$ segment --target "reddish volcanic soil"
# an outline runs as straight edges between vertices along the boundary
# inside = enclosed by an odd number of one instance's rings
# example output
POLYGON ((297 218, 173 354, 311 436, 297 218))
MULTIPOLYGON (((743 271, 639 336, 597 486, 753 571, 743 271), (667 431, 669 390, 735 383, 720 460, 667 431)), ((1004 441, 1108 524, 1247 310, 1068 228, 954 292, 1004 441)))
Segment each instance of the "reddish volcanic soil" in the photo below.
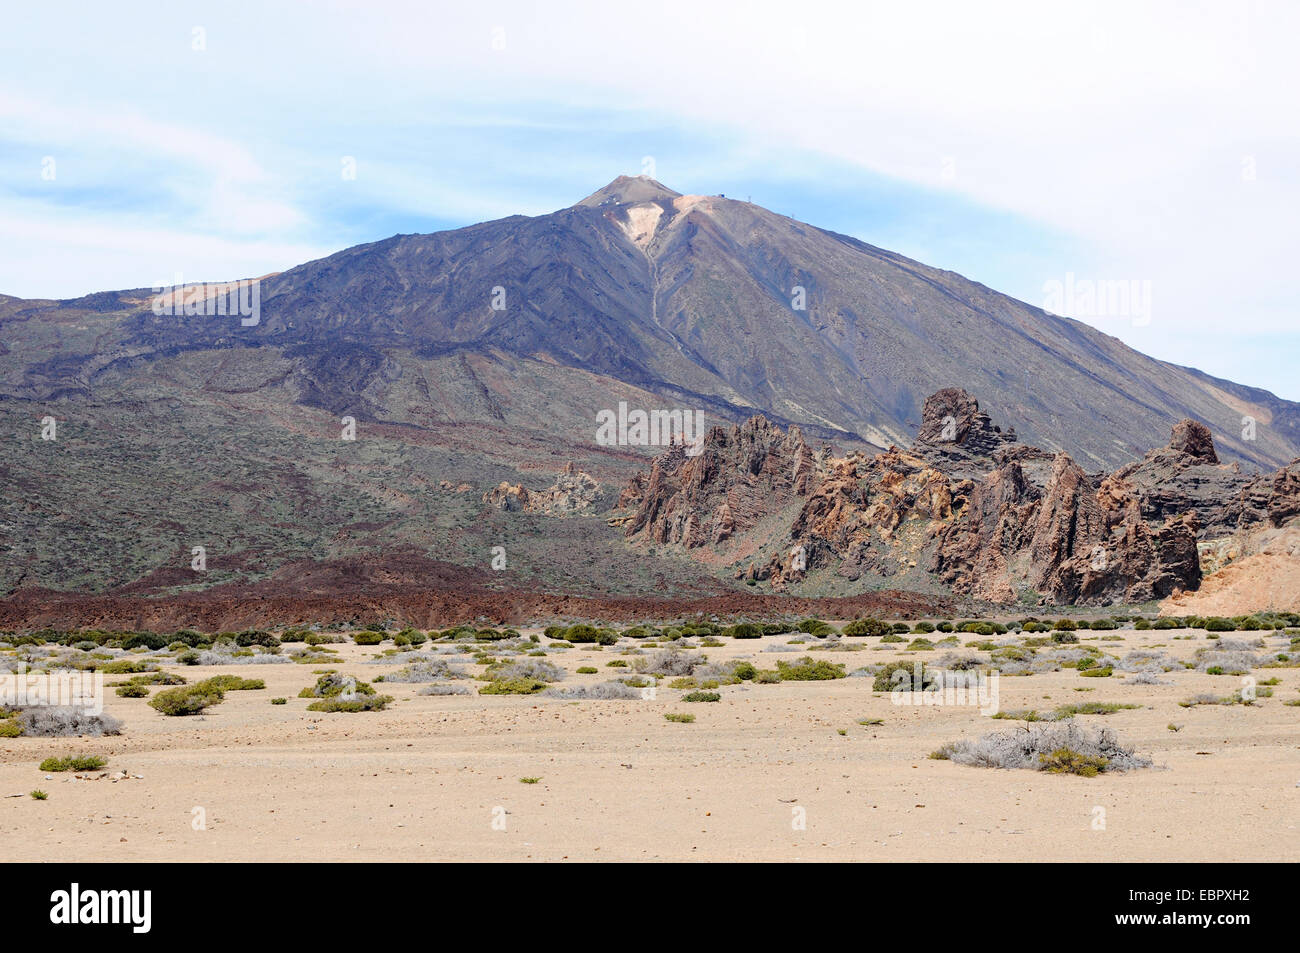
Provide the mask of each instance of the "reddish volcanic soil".
POLYGON ((953 614, 953 601, 944 597, 889 590, 836 598, 795 598, 735 591, 666 593, 662 598, 579 595, 489 588, 496 579, 491 572, 466 568, 403 552, 378 561, 355 559, 290 564, 259 584, 225 584, 200 592, 147 594, 139 582, 102 594, 73 593, 27 588, 0 602, 0 629, 93 628, 170 632, 183 627, 211 631, 317 623, 362 624, 393 619, 420 628, 435 628, 482 618, 508 625, 582 619, 616 622, 674 620, 690 615, 747 616, 813 615, 824 618, 851 618, 860 615, 906 618, 953 614))

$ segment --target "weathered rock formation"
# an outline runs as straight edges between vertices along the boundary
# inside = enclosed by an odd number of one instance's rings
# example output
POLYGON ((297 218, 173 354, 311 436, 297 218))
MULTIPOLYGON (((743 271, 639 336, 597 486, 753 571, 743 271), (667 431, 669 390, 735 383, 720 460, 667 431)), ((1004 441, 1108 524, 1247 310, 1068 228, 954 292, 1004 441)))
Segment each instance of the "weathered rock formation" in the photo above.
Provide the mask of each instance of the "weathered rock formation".
POLYGON ((509 512, 537 513, 553 516, 563 516, 592 511, 602 500, 601 488, 597 481, 570 462, 566 466, 553 486, 541 491, 531 491, 521 486, 503 482, 482 496, 484 503, 509 512))
POLYGON ((1269 488, 1265 479, 1244 474, 1238 464, 1220 465, 1209 429, 1197 421, 1184 420, 1174 426, 1169 446, 1149 451, 1142 459, 1119 468, 1107 479, 1124 485, 1139 504, 1142 518, 1149 521, 1158 521, 1190 512, 1195 513, 1204 537, 1215 537, 1265 518, 1269 488))
POLYGON ((1265 505, 1269 520, 1274 527, 1283 527, 1300 517, 1300 458, 1278 470, 1271 479, 1269 492, 1265 505))
POLYGON ((740 426, 711 428, 698 455, 688 456, 683 446, 675 445, 653 463, 648 476, 633 479, 620 495, 619 506, 635 510, 625 524, 625 534, 663 544, 679 544, 688 549, 721 543, 737 533, 749 530, 765 515, 812 491, 819 477, 819 457, 809 448, 797 426, 785 432, 762 416, 754 416, 740 426))
POLYGON ((1014 429, 1004 433, 986 413, 981 412, 977 401, 961 388, 945 388, 929 396, 923 404, 922 421, 912 450, 954 478, 972 478, 987 471, 989 461, 997 451, 1017 443, 1014 429))
POLYGON ((919 570, 958 593, 1001 603, 1027 599, 1060 603, 1145 602, 1196 588, 1202 579, 1197 536, 1270 516, 1286 521, 1300 515, 1300 462, 1267 478, 1253 478, 1220 463, 1207 427, 1187 419, 1174 426, 1170 444, 1111 474, 1089 475, 1065 453, 1053 454, 1017 443, 1014 434, 997 428, 964 390, 944 389, 927 399, 917 443, 908 451, 895 447, 871 457, 856 453, 837 459, 812 453, 794 427, 787 435, 759 416, 732 430, 713 429, 699 458, 688 458, 676 447, 625 488, 619 505, 636 511, 625 521, 627 536, 695 549, 740 537, 794 504, 788 532, 750 541, 735 575, 784 589, 821 569, 850 580, 919 570))

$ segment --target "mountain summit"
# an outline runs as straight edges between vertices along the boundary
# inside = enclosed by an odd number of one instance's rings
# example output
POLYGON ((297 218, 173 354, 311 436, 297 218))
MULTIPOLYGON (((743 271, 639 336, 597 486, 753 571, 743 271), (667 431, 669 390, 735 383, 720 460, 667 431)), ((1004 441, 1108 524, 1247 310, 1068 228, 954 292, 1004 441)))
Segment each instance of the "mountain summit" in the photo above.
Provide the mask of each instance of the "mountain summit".
MULTIPOLYGON (((636 387, 648 404, 688 405, 732 423, 760 411, 778 423, 798 423, 812 436, 885 446, 910 444, 927 395, 944 386, 980 394, 988 412, 1037 446, 1067 451, 1091 470, 1123 465, 1163 439, 1173 421, 1189 418, 1206 424, 1224 458, 1270 469, 1300 456, 1300 406, 1268 393, 1146 357, 1099 330, 1007 297, 951 272, 722 196, 683 195, 646 176, 621 176, 573 206, 537 217, 516 216, 439 233, 396 236, 298 266, 262 281, 258 323, 153 314, 147 293, 106 293, 64 303, 0 299, 0 320, 7 352, 0 355, 0 399, 94 398, 101 382, 124 374, 146 377, 161 357, 190 352, 232 365, 231 349, 272 348, 292 369, 278 380, 286 400, 403 425, 444 419, 497 421, 507 405, 554 405, 554 393, 530 393, 542 366, 566 379, 570 396, 599 379, 601 388, 636 387), (433 388, 422 362, 454 356, 463 367, 487 360, 494 372, 433 388), (508 396, 494 381, 513 380, 508 396)), ((597 409, 580 400, 552 420, 563 442, 583 444, 597 409)))
POLYGON ((622 205, 646 202, 667 201, 681 197, 681 193, 675 192, 652 178, 642 175, 631 177, 622 174, 606 186, 598 190, 579 202, 577 206, 597 207, 607 205, 622 205))

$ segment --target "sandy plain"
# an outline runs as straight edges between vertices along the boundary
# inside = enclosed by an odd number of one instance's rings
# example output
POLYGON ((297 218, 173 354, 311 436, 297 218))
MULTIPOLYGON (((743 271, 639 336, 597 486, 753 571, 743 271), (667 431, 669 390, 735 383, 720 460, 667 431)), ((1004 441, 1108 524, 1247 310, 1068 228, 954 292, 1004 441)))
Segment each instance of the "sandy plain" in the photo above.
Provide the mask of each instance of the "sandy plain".
MULTIPOLYGON (((991 719, 972 706, 904 706, 872 688, 871 678, 722 686, 717 703, 685 703, 665 678, 651 699, 577 702, 539 696, 423 696, 420 684, 378 684, 397 700, 386 712, 309 713, 299 690, 315 682, 317 665, 166 666, 191 680, 228 673, 266 680, 266 690, 231 692, 204 716, 171 718, 107 690, 106 709, 125 722, 121 736, 90 739, 13 738, 0 741, 0 854, 5 861, 874 861, 1294 861, 1300 858, 1300 706, 1300 668, 1256 669, 1256 679, 1281 679, 1256 705, 1179 707, 1179 701, 1201 692, 1229 694, 1242 680, 1185 670, 1162 675, 1165 685, 1134 685, 1130 677, 1084 678, 1074 669, 999 680, 999 708, 1039 710, 1086 701, 1135 703, 1139 708, 1078 719, 1111 728, 1156 767, 1094 778, 969 767, 927 757, 944 742, 1019 728, 1022 722, 991 719), (38 771, 41 758, 75 753, 105 755, 108 767, 81 778, 38 771), (692 725, 668 722, 669 711, 695 714, 692 725), (44 802, 26 796, 35 787, 49 792, 44 802)), ((1118 631, 1123 641, 1098 641, 1099 633, 1079 632, 1082 641, 1114 655, 1155 646, 1181 659, 1209 644, 1203 631, 1118 631)), ((634 642, 611 648, 574 647, 548 656, 567 670, 563 685, 594 684, 626 673, 606 666, 634 642)), ((770 651, 794 637, 781 635, 698 650, 715 662, 745 657, 764 669, 803 653, 770 651)), ((875 639, 843 639, 861 650, 809 653, 855 668, 911 655, 875 639)), ((366 664, 385 648, 339 645, 339 671, 368 680, 399 666, 366 664)))

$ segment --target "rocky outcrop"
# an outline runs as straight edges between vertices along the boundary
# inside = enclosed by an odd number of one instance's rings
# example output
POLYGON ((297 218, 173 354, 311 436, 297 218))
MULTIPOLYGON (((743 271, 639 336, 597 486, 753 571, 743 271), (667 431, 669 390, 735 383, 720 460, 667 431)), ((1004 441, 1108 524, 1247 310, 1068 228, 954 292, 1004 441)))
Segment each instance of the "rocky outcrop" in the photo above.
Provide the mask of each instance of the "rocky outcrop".
POLYGON ((619 505, 634 510, 625 523, 625 535, 664 544, 677 544, 689 549, 721 543, 749 529, 769 513, 811 492, 819 479, 819 456, 810 449, 797 426, 784 433, 764 417, 754 416, 740 426, 711 428, 698 455, 688 456, 682 444, 672 446, 652 464, 649 474, 632 480, 620 494, 619 505))
POLYGON ((922 421, 913 448, 915 453, 956 478, 973 478, 988 472, 990 463, 997 452, 1016 443, 1017 438, 1013 429, 1005 433, 980 409, 977 401, 961 388, 945 388, 929 396, 923 404, 922 421))
POLYGON ((1018 443, 1013 432, 1002 432, 963 390, 945 388, 925 401, 922 425, 913 448, 833 458, 810 450, 794 427, 787 435, 759 416, 730 431, 715 427, 697 459, 675 447, 624 488, 621 498, 628 536, 695 549, 727 542, 737 577, 784 590, 820 572, 851 581, 916 573, 906 584, 937 582, 960 594, 994 602, 1033 601, 1057 604, 1139 603, 1195 590, 1203 580, 1198 538, 1218 538, 1243 526, 1281 525, 1300 519, 1300 460, 1265 478, 1243 474, 1237 464, 1221 465, 1210 430, 1190 418, 1174 425, 1169 444, 1112 473, 1088 474, 1066 453, 1051 453, 1018 443), (771 530, 777 518, 789 520, 788 534, 771 530))
POLYGON ((1280 469, 1271 480, 1265 507, 1270 523, 1276 527, 1283 527, 1300 517, 1300 458, 1280 469))
POLYGON ((1197 421, 1190 419, 1184 419, 1174 426, 1169 446, 1170 450, 1202 463, 1217 465, 1219 460, 1209 428, 1197 421))
POLYGON ((1099 488, 1066 453, 1054 456, 1050 478, 1041 486, 1027 476, 1021 454, 1004 454, 997 468, 971 490, 969 504, 951 526, 941 533, 929 567, 956 591, 994 602, 1010 602, 1029 594, 1059 604, 1147 601, 1198 585, 1200 578, 1194 515, 1151 526, 1143 517, 1128 487, 1111 481, 1099 488))
POLYGON ((1124 483, 1138 502, 1143 519, 1162 522, 1189 512, 1195 513, 1202 537, 1212 538, 1264 519, 1270 487, 1263 479, 1243 473, 1238 464, 1225 465, 1220 463, 1209 428, 1197 421, 1186 419, 1174 425, 1169 445, 1149 452, 1141 460, 1121 467, 1108 479, 1124 483))
POLYGON ((507 512, 537 513, 552 516, 564 516, 593 511, 602 500, 601 488, 597 481, 570 462, 566 466, 553 486, 541 491, 531 491, 521 486, 503 482, 482 496, 482 502, 507 512))
POLYGON ((809 494, 790 530, 791 546, 771 556, 765 564, 752 563, 737 575, 770 582, 779 590, 803 578, 808 570, 835 563, 838 574, 854 581, 866 573, 886 577, 916 565, 917 539, 926 537, 933 525, 952 518, 952 487, 948 479, 916 455, 892 447, 888 452, 868 458, 858 454, 829 462, 827 474, 809 494))

